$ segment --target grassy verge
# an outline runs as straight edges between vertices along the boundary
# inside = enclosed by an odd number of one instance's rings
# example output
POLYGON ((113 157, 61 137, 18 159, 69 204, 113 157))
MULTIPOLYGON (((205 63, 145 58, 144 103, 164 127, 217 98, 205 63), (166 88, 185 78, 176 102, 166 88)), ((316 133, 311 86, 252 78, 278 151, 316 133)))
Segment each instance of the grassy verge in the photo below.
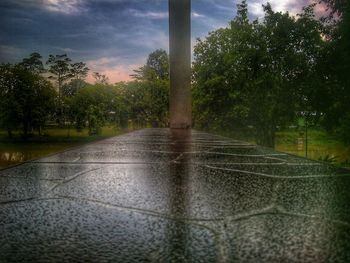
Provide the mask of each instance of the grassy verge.
POLYGON ((38 158, 57 152, 62 151, 70 147, 78 146, 83 144, 121 134, 127 132, 127 130, 117 129, 114 127, 103 127, 100 135, 89 136, 87 128, 78 133, 74 128, 70 130, 63 128, 54 128, 46 129, 42 136, 33 136, 24 141, 19 134, 14 134, 14 138, 10 139, 8 138, 6 132, 0 130, 0 168, 2 168, 29 160, 38 158))
MULTIPOLYGON (((336 136, 328 134, 324 131, 316 129, 310 129, 308 132, 308 151, 307 158, 324 161, 343 167, 350 167, 350 146, 345 146, 336 136)), ((276 133, 275 150, 301 156, 306 157, 306 149, 305 134, 301 134, 297 131, 293 130, 284 130, 276 133)), ((214 131, 213 133, 220 134, 224 136, 244 141, 252 143, 256 143, 252 131, 248 129, 248 130, 225 131, 221 132, 214 131)))
MULTIPOLYGON (((346 167, 350 167, 350 147, 345 145, 334 136, 330 135, 325 132, 321 130, 313 130, 311 129, 308 133, 308 142, 307 157, 314 160, 319 160, 329 162, 337 165, 346 167)), ((279 151, 293 154, 306 157, 306 143, 305 134, 301 134, 296 131, 281 131, 276 133, 276 142, 275 149, 279 151)))

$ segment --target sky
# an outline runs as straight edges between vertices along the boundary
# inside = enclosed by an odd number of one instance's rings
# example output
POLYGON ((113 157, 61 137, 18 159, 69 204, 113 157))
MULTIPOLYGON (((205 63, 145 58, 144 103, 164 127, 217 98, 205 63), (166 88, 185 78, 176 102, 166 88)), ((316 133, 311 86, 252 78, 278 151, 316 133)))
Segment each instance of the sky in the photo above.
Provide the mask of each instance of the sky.
MULTIPOLYGON (((107 75, 111 83, 130 80, 130 74, 145 63, 149 53, 159 48, 168 50, 168 11, 167 0, 0 0, 0 63, 16 63, 33 52, 39 52, 46 60, 49 54, 66 54, 75 62, 84 61, 92 71, 107 75)), ((209 32, 221 27, 226 27, 236 14, 236 6, 241 0, 192 0, 192 47, 198 37, 204 38, 209 32)), ((302 6, 309 4, 313 0, 269 0, 275 11, 289 11, 292 15, 300 12, 302 6)), ((249 14, 252 19, 262 16, 262 5, 267 1, 248 0, 249 14)), ((92 82, 91 74, 87 80, 92 82)))

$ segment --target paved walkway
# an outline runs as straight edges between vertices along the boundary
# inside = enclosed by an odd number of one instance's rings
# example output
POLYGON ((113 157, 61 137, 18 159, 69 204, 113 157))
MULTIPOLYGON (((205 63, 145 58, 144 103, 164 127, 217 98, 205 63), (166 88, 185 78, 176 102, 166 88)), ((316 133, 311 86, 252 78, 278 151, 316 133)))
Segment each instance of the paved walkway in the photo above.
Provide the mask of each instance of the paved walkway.
POLYGON ((167 129, 146 129, 94 143, 12 168, 0 171, 0 262, 217 262, 350 262, 350 176, 345 172, 322 164, 230 139, 194 131, 190 134, 182 132, 172 133, 167 129))

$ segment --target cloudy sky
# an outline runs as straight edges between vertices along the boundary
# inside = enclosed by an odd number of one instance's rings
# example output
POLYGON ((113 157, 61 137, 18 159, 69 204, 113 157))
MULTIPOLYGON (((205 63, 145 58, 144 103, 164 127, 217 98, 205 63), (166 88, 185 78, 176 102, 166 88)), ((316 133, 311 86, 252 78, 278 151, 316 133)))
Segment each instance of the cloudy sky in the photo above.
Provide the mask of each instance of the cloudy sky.
MULTIPOLYGON (((33 52, 40 52, 46 60, 49 54, 62 54, 66 53, 75 61, 85 61, 92 71, 97 71, 107 75, 112 83, 122 80, 128 80, 132 71, 145 63, 148 54, 159 47, 168 50, 168 25, 167 0, 0 0, 0 62, 17 62, 33 52)), ((205 36, 209 31, 226 26, 236 13, 237 0, 192 0, 192 25, 193 45, 196 38, 205 36)), ((270 0, 272 7, 279 11, 288 11, 294 14, 299 12, 301 8, 313 0, 270 0)), ((248 0, 251 18, 260 17, 262 13, 261 5, 267 2, 258 0, 248 0)))

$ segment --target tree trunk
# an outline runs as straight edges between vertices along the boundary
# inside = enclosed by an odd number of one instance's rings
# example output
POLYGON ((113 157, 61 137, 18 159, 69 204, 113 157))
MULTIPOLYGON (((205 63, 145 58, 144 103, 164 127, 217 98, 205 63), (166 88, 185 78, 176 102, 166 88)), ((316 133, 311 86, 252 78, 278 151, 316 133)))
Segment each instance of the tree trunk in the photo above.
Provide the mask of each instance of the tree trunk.
POLYGON ((23 124, 23 136, 25 139, 28 138, 28 128, 29 130, 28 124, 29 123, 25 122, 23 124))
POLYGON ((12 131, 9 127, 7 130, 8 136, 10 138, 12 138, 12 131))
POLYGON ((62 87, 63 82, 62 79, 61 74, 59 74, 58 77, 58 94, 59 112, 59 125, 61 128, 64 127, 64 117, 63 104, 62 87))
POLYGON ((271 148, 274 148, 275 144, 275 126, 273 125, 268 125, 270 126, 257 127, 256 134, 256 140, 257 144, 263 146, 271 148))

